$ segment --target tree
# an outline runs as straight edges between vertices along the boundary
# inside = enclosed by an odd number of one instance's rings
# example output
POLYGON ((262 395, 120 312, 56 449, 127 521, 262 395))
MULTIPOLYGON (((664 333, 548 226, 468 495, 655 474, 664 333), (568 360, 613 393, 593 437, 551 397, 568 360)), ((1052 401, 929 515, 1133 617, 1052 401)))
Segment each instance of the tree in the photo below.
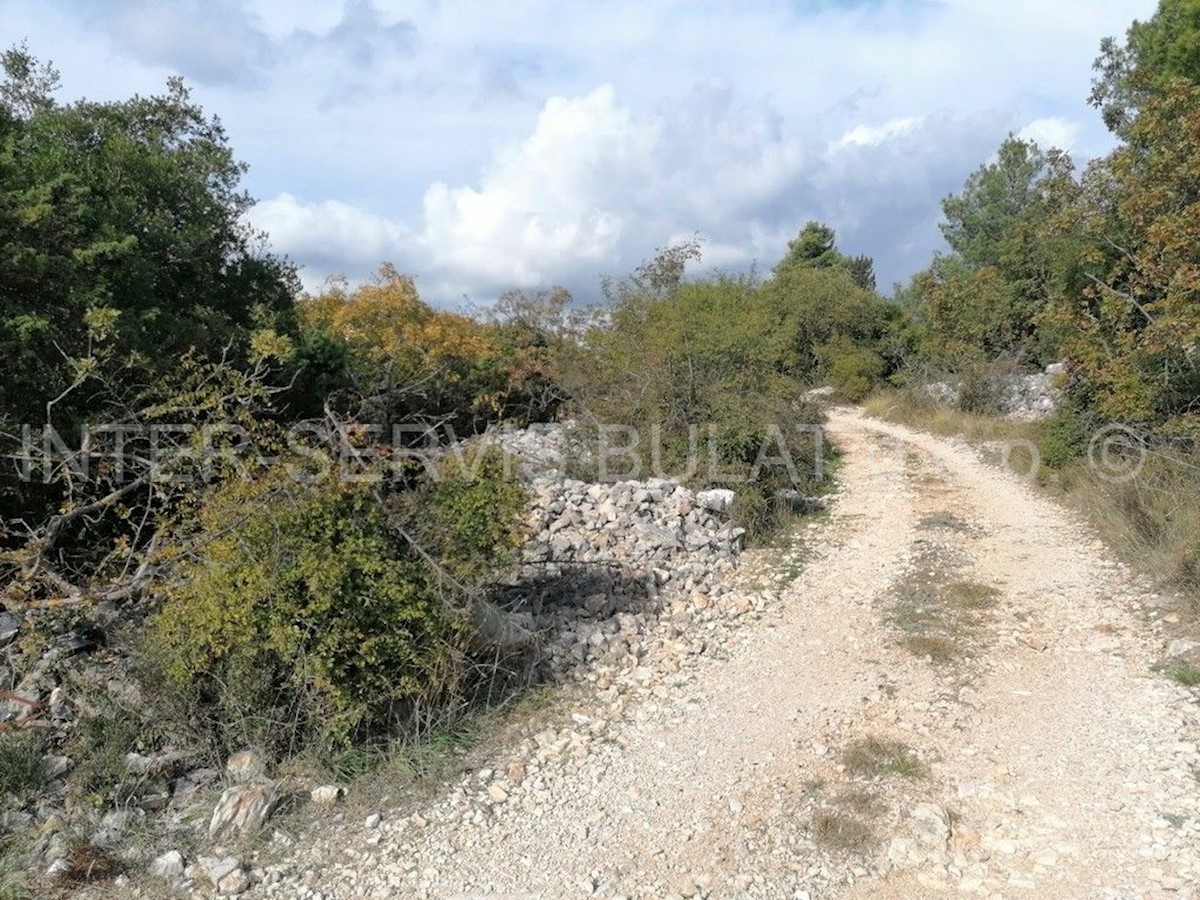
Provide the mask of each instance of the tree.
POLYGON ((1012 280, 1021 281, 1036 275, 1038 243, 1049 220, 1069 207, 1077 195, 1073 174, 1073 164, 1068 154, 1056 149, 1044 151, 1035 143, 1010 136, 999 148, 996 161, 982 166, 968 177, 961 194, 948 196, 942 202, 945 221, 939 226, 950 247, 967 263, 976 267, 995 266, 1012 280))
POLYGON ((1106 38, 1101 45, 1101 54, 1093 65, 1096 72, 1090 102, 1101 111, 1106 124, 1111 130, 1125 138, 1131 137, 1130 127, 1150 98, 1163 93, 1172 80, 1181 78, 1194 83, 1200 78, 1200 0, 1161 0, 1155 14, 1146 22, 1135 21, 1127 32, 1126 43, 1120 46, 1114 38, 1106 38))
POLYGON ((867 291, 874 291, 876 286, 872 259, 868 256, 845 257, 836 247, 836 234, 833 229, 817 221, 810 221, 788 245, 788 252, 774 269, 774 275, 779 276, 798 269, 812 269, 835 268, 845 270, 858 286, 867 291))
POLYGON ((1179 78, 1147 101, 1129 127, 1129 142, 1089 168, 1085 180, 1090 247, 1085 255, 1085 280, 1078 290, 1064 294, 1058 311, 1069 334, 1069 351, 1077 362, 1091 402, 1107 417, 1150 424, 1170 423, 1187 431, 1200 431, 1200 412, 1195 405, 1200 392, 1200 223, 1200 86, 1179 78))
POLYGON ((239 187, 245 166, 234 159, 219 121, 204 114, 180 80, 170 80, 165 95, 105 103, 82 101, 63 107, 52 98, 58 75, 19 47, 0 56, 5 78, 0 93, 0 351, 15 366, 0 386, 0 415, 19 421, 42 422, 48 402, 68 391, 57 410, 62 419, 80 418, 104 399, 81 368, 90 355, 88 317, 105 319, 112 364, 124 370, 123 383, 140 386, 155 380, 191 347, 215 358, 229 348, 243 354, 251 332, 265 326, 289 330, 295 280, 292 266, 262 249, 261 238, 246 225, 244 215, 252 201, 239 187))
POLYGON ((950 368, 1004 356, 1020 361, 1048 362, 1059 353, 1055 332, 1044 327, 1044 316, 1053 298, 1077 281, 1084 240, 1081 235, 1081 193, 1069 155, 1056 149, 1044 151, 1035 144, 1010 136, 999 148, 995 161, 984 165, 969 176, 961 193, 944 198, 942 231, 953 253, 935 258, 933 265, 916 277, 907 293, 912 315, 919 321, 929 360, 950 368))

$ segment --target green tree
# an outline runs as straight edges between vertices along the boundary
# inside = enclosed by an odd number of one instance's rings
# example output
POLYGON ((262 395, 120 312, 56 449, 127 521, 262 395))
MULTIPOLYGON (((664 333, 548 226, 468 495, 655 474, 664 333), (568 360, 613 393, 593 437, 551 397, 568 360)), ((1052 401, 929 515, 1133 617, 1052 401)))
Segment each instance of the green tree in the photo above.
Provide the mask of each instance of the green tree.
POLYGON ((1084 256, 1086 267, 1081 287, 1063 294, 1058 310, 1089 401, 1106 417, 1200 431, 1200 416, 1194 406, 1200 389, 1200 86, 1178 78, 1159 94, 1148 99, 1129 128, 1129 142, 1089 168, 1085 180, 1090 246, 1084 256))
POLYGON ((1044 151, 1034 143, 1010 137, 1000 147, 995 161, 984 165, 969 176, 962 191, 943 200, 944 221, 940 227, 953 253, 935 258, 932 267, 916 276, 907 293, 911 314, 919 321, 928 360, 953 369, 964 363, 975 364, 1004 355, 1019 361, 1048 362, 1059 353, 1057 334, 1043 321, 1054 296, 1077 282, 1083 245, 1081 193, 1069 155, 1056 149, 1044 151))
POLYGON ((1164 92, 1172 81, 1181 78, 1194 83, 1200 78, 1200 0, 1161 0, 1155 13, 1147 22, 1135 21, 1128 30, 1124 46, 1107 37, 1101 45, 1101 54, 1095 63, 1096 76, 1089 101, 1101 111, 1107 127, 1124 137, 1131 138, 1130 127, 1149 99, 1164 92))
POLYGON ((836 248, 836 232, 828 226, 816 221, 809 221, 794 239, 789 241, 787 253, 774 269, 774 275, 779 276, 798 269, 819 269, 834 268, 846 271, 858 286, 867 291, 874 291, 876 286, 872 259, 868 256, 847 257, 836 248))
POLYGON ((19 421, 41 421, 47 402, 75 386, 58 407, 63 419, 80 416, 104 403, 82 368, 93 353, 95 321, 103 321, 112 363, 126 370, 121 380, 129 386, 151 382, 191 347, 215 357, 233 347, 234 357, 244 353, 251 332, 270 325, 289 329, 295 278, 291 264, 266 252, 243 218, 252 201, 239 186, 246 167, 235 160, 219 121, 205 115, 179 80, 170 80, 165 95, 110 102, 56 103, 52 95, 58 77, 51 67, 41 65, 22 47, 0 56, 5 78, 0 88, 0 352, 14 365, 0 386, 0 414, 19 421))

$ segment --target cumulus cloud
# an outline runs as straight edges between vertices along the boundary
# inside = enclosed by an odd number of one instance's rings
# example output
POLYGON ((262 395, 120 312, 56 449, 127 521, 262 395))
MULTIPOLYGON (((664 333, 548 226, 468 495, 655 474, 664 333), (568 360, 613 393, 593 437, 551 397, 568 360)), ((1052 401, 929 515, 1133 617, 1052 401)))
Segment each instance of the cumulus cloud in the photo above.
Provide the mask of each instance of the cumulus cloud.
POLYGON ((859 125, 844 134, 837 143, 839 147, 867 146, 877 146, 889 140, 909 134, 923 122, 922 117, 906 117, 895 119, 878 126, 859 125))
POLYGON ((1082 129, 1079 123, 1056 117, 1039 118, 1025 126, 1016 134, 1020 139, 1037 143, 1043 149, 1056 148, 1070 152, 1074 150, 1082 129))
POLYGON ((1155 0, 877 0, 800 3, 754 0, 728 5, 620 1, 564 6, 555 0, 500 4, 487 0, 212 0, 112 0, 101 15, 91 0, 0 0, 6 26, 59 63, 69 90, 116 97, 160 89, 165 68, 199 81, 198 98, 225 122, 238 156, 250 162, 249 191, 271 199, 253 213, 278 247, 306 266, 310 281, 332 271, 363 279, 384 258, 413 273, 431 299, 488 298, 504 288, 563 282, 587 298, 603 273, 621 274, 673 237, 700 231, 707 239, 709 264, 771 266, 806 219, 819 218, 835 226, 847 251, 874 255, 883 285, 919 269, 939 245, 939 203, 1011 133, 1066 147, 1083 159, 1107 151, 1112 139, 1085 101, 1099 40, 1154 12, 1155 0))
POLYGON ((757 261, 768 268, 782 255, 788 241, 808 219, 819 218, 840 229, 843 246, 858 252, 876 252, 884 280, 923 263, 936 236, 936 215, 928 200, 956 189, 963 166, 981 158, 1002 135, 971 119, 920 118, 874 128, 870 140, 828 142, 790 136, 771 105, 740 106, 725 85, 707 85, 654 113, 638 115, 607 84, 578 97, 547 100, 528 136, 500 149, 476 184, 433 183, 425 192, 420 215, 411 223, 384 218, 361 208, 327 202, 305 204, 287 194, 259 207, 254 221, 298 259, 318 262, 307 282, 320 280, 338 258, 362 263, 386 258, 420 274, 422 289, 435 300, 448 301, 466 294, 481 300, 510 287, 534 288, 563 282, 585 298, 594 293, 597 272, 623 273, 659 246, 699 231, 706 244, 705 265, 739 269, 757 261))

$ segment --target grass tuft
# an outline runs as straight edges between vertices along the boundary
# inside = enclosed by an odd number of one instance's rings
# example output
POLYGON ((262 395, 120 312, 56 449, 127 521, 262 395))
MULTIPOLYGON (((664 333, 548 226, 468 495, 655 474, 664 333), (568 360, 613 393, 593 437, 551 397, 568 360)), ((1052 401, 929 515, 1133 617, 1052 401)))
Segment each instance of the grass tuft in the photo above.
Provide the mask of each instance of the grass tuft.
POLYGON ((877 777, 892 775, 915 779, 927 777, 928 769, 911 748, 900 742, 868 737, 854 742, 845 749, 842 756, 843 762, 851 774, 864 777, 877 777))
POLYGON ((1172 673, 1174 680, 1183 685, 1189 687, 1193 687, 1200 686, 1200 666, 1190 665, 1184 665, 1176 668, 1172 673))
POLYGON ((871 825, 853 814, 834 810, 824 810, 816 814, 812 820, 811 831, 815 841, 827 849, 846 852, 860 852, 865 850, 875 841, 875 830, 871 825))
POLYGON ((23 731, 1 731, 0 736, 0 795, 7 795, 18 798, 24 797, 35 791, 45 783, 41 762, 43 750, 41 741, 34 733, 23 731))

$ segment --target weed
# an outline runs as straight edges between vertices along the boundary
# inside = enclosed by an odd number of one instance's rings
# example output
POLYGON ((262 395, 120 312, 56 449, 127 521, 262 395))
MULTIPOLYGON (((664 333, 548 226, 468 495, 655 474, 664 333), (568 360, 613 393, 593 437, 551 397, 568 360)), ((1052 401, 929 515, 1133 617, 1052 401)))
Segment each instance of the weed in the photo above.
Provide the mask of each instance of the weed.
POLYGON ((145 749, 142 723, 134 716, 114 710, 98 712, 81 718, 70 744, 70 756, 78 761, 72 783, 85 800, 98 807, 127 801, 135 786, 129 779, 125 764, 126 755, 131 752, 145 749))
POLYGON ((27 881, 27 862, 26 855, 28 850, 16 835, 0 833, 0 900, 28 900, 31 896, 27 881))
POLYGON ((61 883, 67 886, 74 887, 111 880, 125 870, 121 860, 104 849, 85 842, 77 842, 70 848, 66 861, 66 867, 59 876, 61 883))
POLYGON ((911 748, 901 742, 884 740, 873 737, 867 737, 854 742, 845 749, 841 758, 850 774, 866 777, 878 777, 888 775, 897 775, 908 778, 924 778, 928 773, 928 769, 911 748))
POLYGON ((953 513, 948 511, 940 511, 923 517, 918 524, 919 528, 927 530, 943 529, 959 533, 966 533, 972 530, 970 524, 953 513))
POLYGON ((1189 687, 1193 687, 1200 686, 1200 666, 1190 665, 1184 665, 1176 668, 1172 673, 1174 680, 1183 685, 1189 687))
POLYGON ((829 849, 847 852, 860 852, 868 848, 875 840, 875 832, 871 825, 853 814, 832 810, 824 810, 816 814, 812 821, 811 832, 817 843, 829 849))
POLYGON ((939 664, 946 664, 955 661, 964 655, 964 649, 960 643, 950 638, 938 635, 918 635, 912 634, 905 636, 903 643, 906 648, 916 656, 929 659, 933 662, 939 664))
POLYGON ((2 731, 0 735, 0 794, 10 795, 18 798, 25 797, 37 790, 45 781, 41 764, 41 758, 43 751, 41 740, 33 733, 25 731, 2 731))
POLYGON ((941 592, 943 598, 952 605, 971 610, 978 610, 988 608, 994 604, 999 595, 999 591, 990 586, 975 582, 965 581, 957 581, 944 586, 941 592))

